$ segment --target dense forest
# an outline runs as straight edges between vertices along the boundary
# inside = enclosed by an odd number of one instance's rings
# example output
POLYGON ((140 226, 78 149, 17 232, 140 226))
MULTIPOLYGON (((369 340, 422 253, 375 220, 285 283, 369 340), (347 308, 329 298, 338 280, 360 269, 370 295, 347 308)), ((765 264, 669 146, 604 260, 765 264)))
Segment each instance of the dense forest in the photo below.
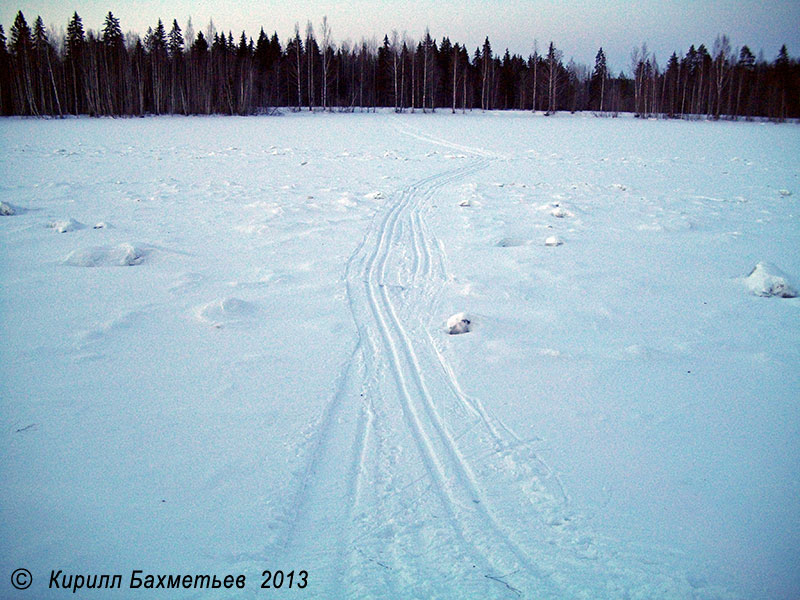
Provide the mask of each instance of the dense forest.
POLYGON ((119 20, 109 11, 101 31, 85 30, 81 18, 75 12, 63 34, 48 32, 39 16, 31 27, 19 11, 7 37, 0 24, 0 115, 63 116, 67 115, 130 116, 149 114, 264 114, 283 106, 292 109, 351 111, 388 107, 398 111, 501 109, 544 111, 585 111, 613 115, 625 110, 639 116, 784 119, 800 117, 800 62, 789 57, 785 44, 772 62, 756 57, 746 45, 736 51, 724 35, 718 36, 711 48, 691 46, 684 56, 673 53, 662 67, 644 43, 632 50, 629 75, 609 72, 602 47, 598 50, 593 68, 563 60, 563 52, 552 43, 527 56, 495 53, 488 38, 473 52, 445 37, 437 42, 427 30, 418 42, 394 32, 377 41, 334 43, 328 22, 324 17, 316 33, 311 21, 282 44, 275 32, 269 37, 262 28, 255 41, 244 32, 238 38, 215 30, 213 23, 196 34, 189 21, 184 32, 175 20, 168 32, 161 20, 142 37, 135 34, 123 35, 119 20))

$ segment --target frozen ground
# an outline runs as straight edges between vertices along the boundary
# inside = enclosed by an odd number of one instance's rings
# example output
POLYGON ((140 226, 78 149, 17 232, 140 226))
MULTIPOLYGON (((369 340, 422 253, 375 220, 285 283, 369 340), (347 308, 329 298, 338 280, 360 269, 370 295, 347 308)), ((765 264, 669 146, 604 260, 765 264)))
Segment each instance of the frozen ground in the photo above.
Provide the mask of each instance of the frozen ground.
MULTIPOLYGON (((800 131, 796 125, 646 121, 559 115, 290 115, 266 118, 170 118, 0 122, 0 201, 0 269, 0 372, 2 496, 0 507, 0 594, 5 598, 61 597, 66 592, 46 590, 50 572, 123 574, 125 586, 133 569, 155 574, 246 574, 248 584, 234 597, 375 598, 797 598, 800 594, 800 451, 800 299, 767 295, 777 276, 796 291, 800 275, 800 131), (308 588, 267 592, 259 589, 262 570, 308 571, 308 588), (32 589, 14 593, 8 575, 23 566, 34 574, 32 589), (463 312, 469 331, 449 336, 448 318, 463 312)), ((142 598, 232 597, 221 592, 140 592, 142 598)), ((137 594, 84 591, 83 597, 129 597, 137 594)))

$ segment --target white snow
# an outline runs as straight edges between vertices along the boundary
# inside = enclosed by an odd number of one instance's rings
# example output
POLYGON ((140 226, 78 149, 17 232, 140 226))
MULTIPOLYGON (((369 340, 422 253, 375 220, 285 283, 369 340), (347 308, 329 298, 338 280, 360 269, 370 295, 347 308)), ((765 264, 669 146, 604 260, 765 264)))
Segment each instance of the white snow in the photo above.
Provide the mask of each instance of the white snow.
POLYGON ((251 316, 256 312, 256 307, 252 304, 243 300, 233 297, 227 297, 221 299, 215 300, 200 306, 196 308, 195 313, 197 317, 200 321, 216 327, 220 327, 240 322, 241 320, 251 316))
POLYGON ((505 248, 510 247, 516 247, 525 245, 526 241, 522 239, 516 238, 507 237, 503 238, 497 242, 496 246, 505 248))
POLYGON ((150 250, 128 243, 122 243, 114 246, 100 246, 73 250, 62 262, 67 265, 85 267, 120 266, 132 266, 141 264, 150 250))
POLYGON ((551 215, 557 218, 562 218, 574 216, 574 214, 563 207, 557 206, 551 211, 551 215))
POLYGON ((463 311, 450 316, 447 321, 447 329, 449 334, 453 335, 466 333, 471 330, 471 320, 463 311))
MULTIPOLYGON (((46 588, 51 569, 72 573, 187 573, 246 574, 248 589, 221 595, 190 590, 146 590, 141 598, 267 598, 260 586, 264 569, 308 570, 310 588, 288 595, 311 598, 571 598, 786 599, 800 597, 800 481, 800 312, 797 298, 764 299, 744 285, 774 292, 778 276, 794 289, 800 272, 800 218, 796 198, 777 191, 797 188, 800 130, 795 124, 649 120, 521 113, 313 114, 304 111, 275 118, 0 119, 0 196, 6 204, 28 209, 0 222, 0 469, 3 493, 0 523, 0 598, 47 598, 65 595, 46 588), (33 588, 16 593, 9 575, 21 566, 33 572, 33 588), (448 335, 447 315, 475 322, 468 335, 448 335), (72 231, 58 236, 47 225, 70 218, 72 231), (541 243, 551 237, 568 241, 556 249, 541 243)), ((102 598, 132 598, 130 590, 103 590, 102 598)))
POLYGON ((550 236, 545 239, 545 246, 555 247, 563 244, 563 240, 558 236, 550 236))
POLYGON ((772 264, 765 262, 759 262, 745 279, 745 283, 750 291, 755 295, 765 297, 770 297, 775 296, 783 298, 795 298, 798 296, 797 287, 793 285, 789 282, 789 276, 782 272, 779 268, 772 264))
POLYGON ((72 218, 66 220, 62 220, 54 221, 48 224, 48 227, 52 229, 59 233, 66 233, 76 231, 85 228, 85 225, 79 222, 72 218))

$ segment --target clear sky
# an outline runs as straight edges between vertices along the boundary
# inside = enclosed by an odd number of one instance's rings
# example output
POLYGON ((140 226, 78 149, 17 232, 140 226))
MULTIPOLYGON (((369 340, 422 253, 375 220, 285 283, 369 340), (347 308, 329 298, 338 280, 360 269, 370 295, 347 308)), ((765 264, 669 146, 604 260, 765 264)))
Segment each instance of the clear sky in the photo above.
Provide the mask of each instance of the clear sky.
POLYGON ((506 49, 526 56, 532 52, 535 39, 541 51, 552 40, 564 53, 565 62, 571 58, 592 67, 598 47, 603 46, 613 71, 629 70, 631 47, 646 42, 662 67, 673 50, 684 55, 690 44, 705 43, 710 50, 718 33, 727 33, 735 52, 746 43, 757 56, 762 49, 767 60, 774 59, 782 43, 786 43, 791 56, 800 56, 800 0, 560 0, 462 0, 456 3, 449 0, 299 0, 289 1, 267 0, 0 0, 0 20, 7 34, 17 11, 21 9, 30 24, 40 14, 48 27, 64 28, 73 11, 78 11, 86 29, 99 30, 109 9, 120 20, 123 31, 143 34, 161 18, 168 29, 174 18, 184 30, 190 16, 196 31, 205 30, 211 17, 218 30, 231 31, 237 39, 243 30, 255 38, 262 26, 269 35, 276 30, 283 45, 298 21, 303 32, 309 19, 318 32, 323 15, 327 15, 335 42, 375 37, 379 40, 394 29, 418 41, 427 26, 436 41, 444 36, 467 45, 471 55, 488 34, 495 53, 501 54, 506 49))

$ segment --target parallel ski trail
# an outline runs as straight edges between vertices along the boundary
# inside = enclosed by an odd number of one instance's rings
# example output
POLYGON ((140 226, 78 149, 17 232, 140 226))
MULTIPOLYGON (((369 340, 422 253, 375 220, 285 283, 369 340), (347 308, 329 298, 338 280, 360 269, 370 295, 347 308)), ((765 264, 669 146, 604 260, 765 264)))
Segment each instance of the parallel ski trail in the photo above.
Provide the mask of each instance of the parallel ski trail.
POLYGON ((377 327, 395 382, 405 423, 411 433, 436 495, 458 539, 470 549, 476 562, 482 564, 492 578, 524 571, 526 578, 537 577, 539 589, 550 587, 547 577, 498 521, 488 507, 488 503, 471 468, 462 455, 441 416, 425 381, 424 370, 414 344, 396 309, 387 284, 393 265, 389 262, 405 233, 414 256, 408 284, 423 291, 422 295, 417 294, 418 308, 425 309, 421 304, 429 294, 432 283, 441 283, 444 278, 441 257, 436 261, 430 246, 439 244, 427 238, 419 212, 420 203, 431 198, 437 189, 487 166, 488 160, 484 159, 424 180, 405 189, 386 213, 378 229, 377 240, 363 268, 363 289, 373 321, 377 327), (438 266, 441 272, 433 274, 438 266))
MULTIPOLYGON (((489 153, 458 146, 472 156, 457 167, 424 178, 391 195, 384 209, 376 214, 365 236, 347 262, 345 273, 347 296, 358 340, 315 433, 295 496, 297 507, 289 520, 285 554, 304 562, 324 565, 317 575, 319 597, 383 595, 409 586, 423 596, 459 583, 485 597, 505 597, 509 594, 554 597, 562 588, 529 545, 532 540, 519 531, 532 512, 543 506, 550 514, 566 501, 561 487, 551 490, 530 466, 518 466, 511 454, 527 443, 490 415, 479 399, 467 395, 428 326, 443 286, 451 279, 443 247, 429 229, 422 214, 439 190, 487 167, 495 157, 489 153), (440 537, 446 530, 455 563, 440 565, 437 557, 416 551, 415 544, 440 537), (422 574, 441 580, 437 583, 420 581, 422 574), (536 497, 528 500, 524 486, 535 490, 536 497)), ((546 480, 552 473, 535 454, 527 453, 522 460, 538 462, 546 480)))

